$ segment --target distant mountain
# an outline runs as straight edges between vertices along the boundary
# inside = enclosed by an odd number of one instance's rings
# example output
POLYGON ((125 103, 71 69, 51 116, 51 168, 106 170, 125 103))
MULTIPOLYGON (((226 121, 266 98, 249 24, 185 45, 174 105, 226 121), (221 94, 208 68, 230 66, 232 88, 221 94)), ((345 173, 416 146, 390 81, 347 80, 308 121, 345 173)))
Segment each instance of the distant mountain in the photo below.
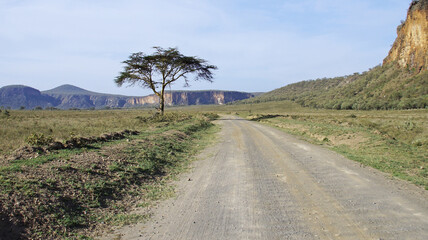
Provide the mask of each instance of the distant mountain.
POLYGON ((7 86, 0 88, 0 106, 8 107, 9 108, 16 109, 23 108, 32 109, 38 106, 51 107, 57 105, 58 101, 54 98, 50 96, 42 94, 39 90, 29 87, 21 85, 10 85, 12 86, 7 86))
POLYGON ((348 76, 304 81, 292 84, 266 93, 254 98, 241 101, 245 103, 290 100, 307 107, 334 109, 359 109, 363 110, 378 109, 399 109, 428 108, 428 0, 413 1, 408 11, 407 20, 397 28, 397 38, 383 64, 361 74, 357 73, 348 76))
MULTIPOLYGON (((67 84, 57 87, 50 90, 42 91, 42 93, 52 95, 103 95, 103 94, 92 92, 75 86, 67 84)), ((108 95, 110 94, 106 94, 104 95, 108 95)))
POLYGON ((54 107, 64 109, 76 108, 80 109, 99 108, 111 107, 114 108, 122 108, 126 104, 128 97, 119 95, 107 94, 99 93, 90 91, 71 85, 65 84, 67 85, 62 85, 53 89, 44 91, 42 92, 43 94, 54 98, 59 103, 54 107))
MULTIPOLYGON (((255 96, 255 94, 251 93, 232 91, 208 90, 202 91, 169 91, 165 93, 165 103, 167 106, 186 105, 198 105, 215 104, 219 105, 226 104, 231 102, 245 99, 250 98, 255 96)), ((128 99, 127 104, 134 105, 145 105, 158 104, 158 98, 155 94, 143 97, 136 97, 128 99)))
MULTIPOLYGON (((159 101, 156 95, 137 97, 107 94, 93 92, 71 85, 63 85, 53 89, 41 92, 38 90, 30 87, 19 85, 13 85, 0 88, 0 106, 16 109, 22 108, 31 109, 38 107, 44 108, 51 107, 62 109, 78 108, 79 109, 89 109, 91 108, 100 109, 108 107, 113 108, 131 108, 136 107, 157 105, 159 101)), ((238 100, 254 97, 255 95, 251 93, 238 92, 234 91, 229 91, 210 90, 206 91, 171 91, 166 93, 166 105, 170 106, 181 105, 223 104, 238 100)))

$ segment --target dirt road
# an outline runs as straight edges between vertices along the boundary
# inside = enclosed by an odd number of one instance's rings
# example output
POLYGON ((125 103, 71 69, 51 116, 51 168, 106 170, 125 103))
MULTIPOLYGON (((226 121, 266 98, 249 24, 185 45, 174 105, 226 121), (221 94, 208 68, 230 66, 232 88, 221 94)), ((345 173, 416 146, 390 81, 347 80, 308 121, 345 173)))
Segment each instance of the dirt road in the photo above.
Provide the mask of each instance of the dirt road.
POLYGON ((233 117, 226 117, 218 121, 222 128, 217 145, 206 150, 201 156, 202 160, 195 163, 195 168, 178 183, 178 197, 166 201, 159 206, 150 222, 121 229, 115 235, 121 234, 123 239, 428 239, 428 192, 405 182, 395 180, 370 168, 365 168, 324 148, 306 143, 275 129, 233 117))

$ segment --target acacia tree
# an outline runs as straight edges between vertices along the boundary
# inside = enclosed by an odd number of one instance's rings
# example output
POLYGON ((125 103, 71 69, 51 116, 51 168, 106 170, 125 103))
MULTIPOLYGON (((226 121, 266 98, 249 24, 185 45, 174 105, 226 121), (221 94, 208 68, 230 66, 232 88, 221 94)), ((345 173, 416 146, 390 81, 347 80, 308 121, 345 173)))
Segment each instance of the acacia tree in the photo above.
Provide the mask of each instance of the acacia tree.
POLYGON ((164 114, 165 96, 165 88, 169 85, 180 79, 184 79, 184 86, 189 87, 189 75, 195 75, 195 80, 204 80, 212 82, 213 76, 212 70, 218 69, 213 65, 209 65, 206 60, 196 57, 185 56, 180 53, 177 48, 172 48, 164 49, 160 47, 153 47, 156 51, 151 55, 147 55, 141 52, 134 53, 130 55, 129 59, 123 62, 125 65, 124 69, 115 80, 115 82, 119 87, 126 83, 132 86, 134 85, 138 85, 142 87, 151 89, 159 98, 159 109, 162 115, 164 114))

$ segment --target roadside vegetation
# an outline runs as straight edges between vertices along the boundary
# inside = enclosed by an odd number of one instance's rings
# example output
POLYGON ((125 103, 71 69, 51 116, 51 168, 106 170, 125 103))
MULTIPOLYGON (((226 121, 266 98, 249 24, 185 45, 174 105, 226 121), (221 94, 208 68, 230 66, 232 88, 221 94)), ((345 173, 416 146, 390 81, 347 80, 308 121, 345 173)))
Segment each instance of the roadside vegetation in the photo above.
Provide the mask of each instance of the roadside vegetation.
POLYGON ((7 122, 8 129, 2 129, 3 142, 15 141, 16 146, 2 143, 4 156, 0 161, 0 239, 89 239, 100 231, 108 229, 115 225, 129 224, 147 219, 150 214, 150 208, 159 200, 175 194, 170 181, 187 168, 194 155, 208 143, 216 129, 211 122, 218 116, 214 114, 191 114, 179 112, 169 113, 162 116, 139 111, 83 111, 79 112, 61 111, 52 112, 10 111, 10 117, 15 121, 3 120, 7 122), (25 140, 33 133, 33 139, 40 140, 32 150, 38 151, 36 155, 16 157, 16 153, 25 140), (50 138, 62 142, 65 149, 46 151, 50 138), (69 139, 93 139, 76 145, 69 139), (28 127, 27 131, 12 129, 13 124, 20 128, 28 127), (15 151, 7 150, 5 146, 14 146, 15 151), (16 132, 23 136, 15 136, 16 132))

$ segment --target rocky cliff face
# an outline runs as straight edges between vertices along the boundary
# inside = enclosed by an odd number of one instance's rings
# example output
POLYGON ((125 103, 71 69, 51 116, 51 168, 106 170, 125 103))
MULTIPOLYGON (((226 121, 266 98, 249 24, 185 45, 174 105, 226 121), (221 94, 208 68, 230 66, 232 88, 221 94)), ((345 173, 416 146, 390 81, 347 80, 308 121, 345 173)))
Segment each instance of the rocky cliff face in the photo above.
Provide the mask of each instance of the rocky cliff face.
POLYGON ((98 108, 96 109, 108 107, 115 108, 122 108, 126 104, 129 97, 112 95, 101 95, 73 94, 45 94, 52 97, 56 99, 58 103, 55 107, 57 108, 64 109, 77 108, 81 109, 98 108))
POLYGON ((383 64, 387 64, 393 62, 397 62, 401 68, 405 68, 414 69, 418 72, 424 71, 428 69, 428 0, 414 0, 412 3, 408 11, 407 18, 397 29, 397 37, 388 55, 384 60, 383 64))
MULTIPOLYGON (((99 109, 108 107, 115 108, 125 108, 145 106, 159 105, 159 99, 156 95, 152 95, 141 97, 133 97, 98 93, 89 91, 69 85, 64 85, 51 90, 41 92, 36 89, 24 86, 7 86, 0 89, 0 106, 9 107, 13 109, 17 109, 24 107, 28 109, 32 109, 36 107, 53 107, 61 109, 69 109, 71 108, 86 109, 94 108, 99 109)), ((166 93, 166 105, 170 106, 179 105, 225 104, 234 101, 254 97, 254 94, 241 92, 229 91, 175 91, 166 93)))
MULTIPOLYGON (((235 101, 250 98, 255 96, 250 93, 231 91, 175 91, 165 93, 166 105, 170 106, 183 105, 196 105, 215 104, 220 105, 235 101)), ((124 106, 126 107, 144 105, 155 105, 159 103, 159 98, 155 95, 151 95, 143 97, 137 97, 129 98, 124 106)))
POLYGON ((159 103, 159 98, 155 95, 148 95, 150 96, 140 97, 132 97, 128 98, 126 103, 125 105, 126 107, 139 106, 150 105, 154 105, 159 103))

